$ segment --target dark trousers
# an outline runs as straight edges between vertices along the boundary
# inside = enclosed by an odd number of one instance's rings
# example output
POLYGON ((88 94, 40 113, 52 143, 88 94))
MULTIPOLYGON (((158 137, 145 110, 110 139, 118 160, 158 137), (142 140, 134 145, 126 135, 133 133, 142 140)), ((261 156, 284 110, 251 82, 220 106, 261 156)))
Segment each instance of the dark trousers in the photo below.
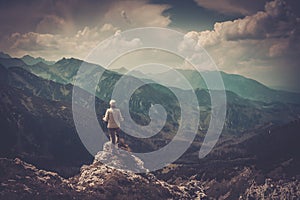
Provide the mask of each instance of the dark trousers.
POLYGON ((119 139, 119 135, 120 129, 118 128, 108 128, 109 135, 110 137, 110 141, 114 144, 118 143, 119 139))

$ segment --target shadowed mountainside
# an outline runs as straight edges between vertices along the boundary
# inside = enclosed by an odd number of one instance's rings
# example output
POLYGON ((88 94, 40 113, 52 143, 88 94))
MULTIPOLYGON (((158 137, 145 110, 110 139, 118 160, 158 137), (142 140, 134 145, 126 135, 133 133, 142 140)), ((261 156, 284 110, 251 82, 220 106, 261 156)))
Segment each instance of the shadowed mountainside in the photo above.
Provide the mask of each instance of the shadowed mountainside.
POLYGON ((298 143, 300 139, 300 121, 298 120, 282 126, 269 127, 265 129, 247 134, 242 137, 234 138, 221 139, 215 148, 206 158, 196 161, 197 151, 193 157, 192 154, 185 154, 178 163, 174 165, 171 170, 165 169, 155 173, 157 177, 172 183, 179 181, 178 176, 183 181, 194 175, 197 181, 201 181, 205 187, 205 191, 208 196, 213 198, 238 199, 241 195, 243 199, 255 199, 259 198, 270 199, 295 199, 299 198, 300 179, 300 153, 298 143))

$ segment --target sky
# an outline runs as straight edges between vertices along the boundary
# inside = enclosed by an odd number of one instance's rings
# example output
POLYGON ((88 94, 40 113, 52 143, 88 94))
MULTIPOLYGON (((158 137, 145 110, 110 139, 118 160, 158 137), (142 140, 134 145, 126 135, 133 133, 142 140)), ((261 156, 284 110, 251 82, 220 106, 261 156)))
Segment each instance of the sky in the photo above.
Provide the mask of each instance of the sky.
POLYGON ((72 57, 84 59, 92 49, 105 39, 122 31, 140 27, 157 27, 170 28, 182 32, 186 38, 193 39, 197 44, 205 49, 216 63, 219 69, 228 73, 239 74, 259 81, 269 86, 294 91, 300 92, 299 66, 300 62, 300 1, 292 0, 186 0, 98 0, 0 0, 0 50, 15 57, 20 57, 27 54, 37 57, 42 57, 49 60, 58 60, 64 57, 72 57))

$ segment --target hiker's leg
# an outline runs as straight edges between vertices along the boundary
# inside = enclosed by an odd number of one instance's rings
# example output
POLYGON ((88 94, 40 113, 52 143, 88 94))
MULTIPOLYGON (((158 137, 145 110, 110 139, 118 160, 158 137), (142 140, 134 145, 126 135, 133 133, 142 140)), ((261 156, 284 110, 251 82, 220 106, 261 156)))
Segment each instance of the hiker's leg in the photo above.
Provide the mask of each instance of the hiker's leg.
POLYGON ((109 128, 110 141, 111 141, 114 145, 116 140, 115 137, 115 130, 111 128, 109 128))
POLYGON ((112 131, 112 143, 115 144, 116 144, 116 138, 115 131, 112 131))
POLYGON ((120 130, 118 127, 116 130, 116 143, 118 143, 119 145, 120 139, 120 130))

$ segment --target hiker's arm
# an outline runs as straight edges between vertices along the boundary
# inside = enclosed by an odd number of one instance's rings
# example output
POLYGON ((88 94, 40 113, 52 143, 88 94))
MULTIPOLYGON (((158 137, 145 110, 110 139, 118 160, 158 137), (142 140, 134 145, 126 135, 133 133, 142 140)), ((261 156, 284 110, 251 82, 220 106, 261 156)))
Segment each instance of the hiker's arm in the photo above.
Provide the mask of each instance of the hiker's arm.
POLYGON ((104 117, 103 116, 103 121, 107 122, 108 120, 108 111, 107 109, 104 117))

